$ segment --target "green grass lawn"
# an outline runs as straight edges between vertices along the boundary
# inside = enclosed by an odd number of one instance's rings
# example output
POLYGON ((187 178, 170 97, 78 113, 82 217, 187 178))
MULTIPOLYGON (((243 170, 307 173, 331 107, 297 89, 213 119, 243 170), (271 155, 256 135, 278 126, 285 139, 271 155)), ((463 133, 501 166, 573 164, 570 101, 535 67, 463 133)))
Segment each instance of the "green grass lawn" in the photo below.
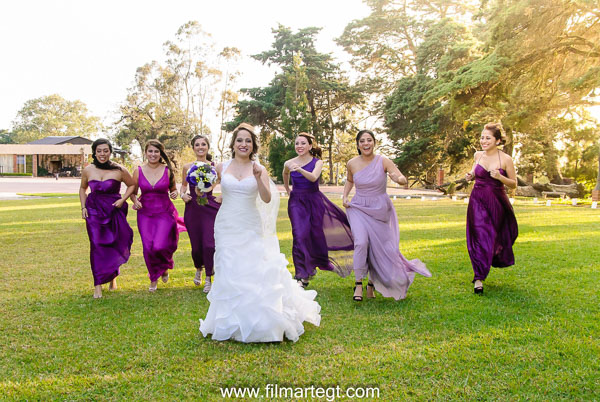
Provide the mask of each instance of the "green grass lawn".
MULTIPOLYGON (((353 278, 341 279, 329 272, 320 273, 310 284, 323 310, 320 328, 307 324, 305 333, 297 343, 251 344, 212 341, 199 335, 198 320, 208 309, 207 297, 192 282, 194 271, 187 234, 182 233, 170 281, 153 294, 148 292, 148 280, 133 210, 128 217, 136 235, 129 263, 122 267, 118 290, 110 293, 105 286, 103 299, 92 300, 93 285, 89 262, 89 244, 77 199, 47 199, 0 201, 0 399, 137 400, 221 399, 220 387, 310 386, 379 387, 381 400, 481 399, 588 400, 600 396, 600 317, 598 272, 600 268, 600 209, 515 205, 520 234, 515 247, 516 267, 491 270, 483 296, 473 295, 471 269, 465 243, 466 206, 463 202, 406 200, 395 201, 400 222, 401 250, 408 259, 421 258, 433 273, 433 278, 417 277, 406 300, 398 302, 380 297, 360 303, 351 301, 353 278)), ((282 200, 278 230, 282 250, 291 262, 291 230, 286 211, 286 200, 282 200)), ((178 199, 176 205, 181 213, 184 205, 178 199)))

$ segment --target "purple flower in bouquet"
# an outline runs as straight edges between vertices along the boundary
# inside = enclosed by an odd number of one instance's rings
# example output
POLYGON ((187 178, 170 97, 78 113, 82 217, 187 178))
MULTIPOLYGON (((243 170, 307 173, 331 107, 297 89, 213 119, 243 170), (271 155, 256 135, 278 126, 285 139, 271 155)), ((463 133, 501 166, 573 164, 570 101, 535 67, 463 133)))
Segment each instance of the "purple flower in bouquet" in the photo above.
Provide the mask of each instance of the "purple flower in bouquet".
POLYGON ((198 205, 206 205, 208 201, 205 194, 213 189, 212 188, 217 179, 217 173, 213 166, 207 163, 197 161, 193 163, 187 173, 186 180, 188 183, 196 187, 203 195, 197 197, 198 205))

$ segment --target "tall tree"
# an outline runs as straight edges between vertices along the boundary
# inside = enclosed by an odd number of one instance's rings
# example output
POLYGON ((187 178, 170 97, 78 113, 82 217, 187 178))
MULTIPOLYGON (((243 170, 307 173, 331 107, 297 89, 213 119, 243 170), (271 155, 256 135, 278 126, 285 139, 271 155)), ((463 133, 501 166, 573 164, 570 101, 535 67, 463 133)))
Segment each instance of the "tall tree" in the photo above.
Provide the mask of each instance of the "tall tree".
POLYGON ((162 67, 154 61, 137 69, 134 86, 129 91, 126 101, 120 108, 121 117, 116 124, 117 132, 115 138, 118 145, 129 150, 133 142, 137 142, 142 150, 149 139, 157 139, 163 143, 172 157, 186 146, 189 138, 193 135, 194 129, 185 110, 178 101, 177 95, 178 91, 174 83, 171 70, 162 67))
POLYGON ((216 143, 216 147, 220 158, 223 159, 228 155, 227 146, 227 141, 228 137, 225 128, 226 122, 231 118, 234 110, 234 106, 238 101, 239 97, 237 92, 232 89, 234 84, 239 76, 241 72, 235 67, 241 56, 241 53, 239 49, 232 47, 226 47, 221 52, 219 56, 221 61, 223 74, 222 88, 220 93, 219 106, 217 111, 217 115, 220 119, 219 132, 216 143))
MULTIPOLYGON (((219 68, 219 54, 216 50, 210 34, 206 33, 196 21, 190 21, 179 28, 173 40, 164 43, 166 59, 164 64, 154 61, 141 67, 136 71, 135 84, 129 91, 126 100, 120 108, 121 116, 115 126, 117 143, 127 149, 135 140, 143 149, 148 139, 155 138, 163 142, 171 154, 176 157, 188 143, 191 137, 196 134, 210 135, 212 123, 209 117, 217 115, 216 95, 222 89, 219 85, 223 75, 219 68)), ((235 52, 230 48, 229 53, 235 52)))
MULTIPOLYGON (((299 65, 307 78, 303 97, 298 94, 293 97, 300 103, 294 107, 304 109, 304 99, 306 99, 306 106, 310 121, 306 131, 311 132, 321 144, 326 144, 329 151, 326 155, 326 167, 333 173, 333 149, 337 135, 341 134, 341 129, 349 126, 348 118, 352 115, 345 112, 362 101, 361 93, 354 87, 350 85, 349 81, 331 55, 318 52, 315 46, 315 37, 321 28, 310 27, 301 29, 294 33, 290 28, 279 25, 277 29, 273 29, 274 41, 271 49, 252 56, 265 64, 278 66, 281 70, 266 88, 243 89, 244 94, 249 95, 250 99, 240 101, 236 107, 238 113, 234 121, 230 122, 230 127, 244 119, 260 126, 263 139, 280 138, 272 146, 283 147, 286 129, 289 133, 289 127, 284 127, 285 114, 279 113, 290 98, 290 90, 295 92, 296 82, 293 78, 297 76, 299 65)), ((279 174, 278 167, 273 167, 274 173, 279 174)), ((273 152, 273 156, 278 154, 273 152)))
POLYGON ((185 111, 186 123, 190 125, 195 133, 202 134, 210 134, 210 124, 208 111, 215 108, 214 104, 217 85, 221 81, 222 73, 218 66, 219 54, 216 50, 215 44, 210 34, 204 31, 198 21, 190 21, 181 26, 178 30, 173 41, 168 41, 164 43, 167 59, 166 65, 171 73, 171 85, 176 88, 177 101, 185 111))
MULTIPOLYGON (((376 111, 382 117, 399 151, 398 160, 402 163, 414 158, 456 166, 474 149, 476 132, 488 121, 501 121, 509 138, 504 150, 512 155, 514 148, 536 150, 542 160, 533 164, 553 180, 561 181, 558 163, 560 152, 556 148, 559 131, 552 131, 550 122, 578 106, 592 106, 600 85, 600 13, 594 2, 583 0, 494 0, 481 3, 478 9, 470 2, 465 3, 467 8, 452 0, 367 0, 373 11, 369 17, 349 24, 339 41, 356 59, 355 63, 364 81, 374 80, 378 88, 372 93, 385 99, 376 111), (377 82, 382 76, 385 82, 377 82)), ((524 159, 528 170, 536 157, 524 159)), ((422 171, 427 167, 414 163, 414 168, 422 171)))
POLYGON ((71 101, 66 100, 59 95, 55 94, 26 101, 13 122, 12 130, 14 134, 13 139, 16 143, 26 143, 49 136, 78 136, 89 138, 102 130, 102 126, 99 118, 90 114, 85 104, 79 100, 71 101))

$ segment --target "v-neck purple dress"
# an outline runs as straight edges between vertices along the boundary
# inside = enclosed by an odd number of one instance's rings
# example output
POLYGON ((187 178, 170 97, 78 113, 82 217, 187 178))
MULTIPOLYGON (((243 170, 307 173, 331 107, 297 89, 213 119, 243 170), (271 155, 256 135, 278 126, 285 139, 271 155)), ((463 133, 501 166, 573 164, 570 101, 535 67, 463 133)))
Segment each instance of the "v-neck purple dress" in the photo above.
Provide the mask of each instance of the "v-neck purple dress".
POLYGON ((380 155, 376 155, 371 163, 353 175, 356 192, 351 201, 347 213, 354 238, 354 265, 355 277, 358 281, 368 276, 377 291, 385 297, 391 297, 397 300, 404 299, 416 273, 428 277, 432 276, 424 263, 417 259, 408 260, 399 252, 399 230, 395 207, 386 192, 387 177, 383 164, 383 159, 380 155))
MULTIPOLYGON (((474 280, 485 280, 489 273, 491 266, 498 267, 506 267, 514 265, 514 256, 512 247, 518 235, 518 227, 512 206, 507 196, 502 182, 491 177, 490 173, 478 163, 475 168, 475 184, 470 196, 467 214, 466 237, 468 250, 474 273, 474 280)), ((506 177, 504 169, 499 169, 500 173, 506 177)))
POLYGON ((133 231, 127 221, 128 206, 126 202, 119 208, 115 208, 112 204, 121 198, 120 194, 121 182, 114 179, 109 179, 104 181, 92 180, 88 181, 91 191, 86 200, 85 205, 88 215, 86 226, 90 242, 90 258, 91 268, 94 279, 94 285, 100 285, 111 281, 120 274, 120 266, 128 261, 133 240, 133 231))
MULTIPOLYGON (((316 267, 322 270, 333 271, 342 277, 347 276, 353 269, 352 257, 353 239, 349 223, 345 213, 328 199, 319 189, 318 181, 312 182, 298 172, 291 172, 293 188, 290 195, 288 206, 288 214, 291 222, 293 238, 292 254, 295 268, 295 279, 307 279, 316 274, 316 267)), ((318 160, 314 158, 306 165, 302 167, 312 173, 318 160)))
POLYGON ((137 211, 137 223, 143 246, 143 254, 151 281, 156 281, 169 269, 173 269, 173 255, 177 248, 179 236, 179 232, 186 229, 178 216, 177 211, 169 196, 169 182, 168 167, 165 167, 164 173, 154 186, 149 183, 140 165, 138 185, 142 193, 139 199, 142 205, 141 209, 137 211))

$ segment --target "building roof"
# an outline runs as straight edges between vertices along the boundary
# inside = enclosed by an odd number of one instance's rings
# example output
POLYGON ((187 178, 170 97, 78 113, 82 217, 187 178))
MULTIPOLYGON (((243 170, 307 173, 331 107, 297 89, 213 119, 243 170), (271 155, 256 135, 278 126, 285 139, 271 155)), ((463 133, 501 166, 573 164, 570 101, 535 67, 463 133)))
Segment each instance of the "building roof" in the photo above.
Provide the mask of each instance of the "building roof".
POLYGON ((70 144, 68 143, 77 144, 91 144, 93 141, 83 137, 77 136, 49 136, 29 143, 27 144, 42 145, 49 145, 70 144))

